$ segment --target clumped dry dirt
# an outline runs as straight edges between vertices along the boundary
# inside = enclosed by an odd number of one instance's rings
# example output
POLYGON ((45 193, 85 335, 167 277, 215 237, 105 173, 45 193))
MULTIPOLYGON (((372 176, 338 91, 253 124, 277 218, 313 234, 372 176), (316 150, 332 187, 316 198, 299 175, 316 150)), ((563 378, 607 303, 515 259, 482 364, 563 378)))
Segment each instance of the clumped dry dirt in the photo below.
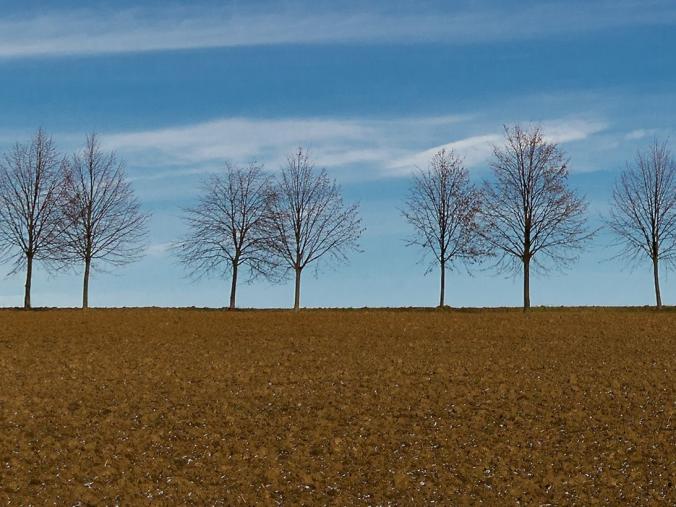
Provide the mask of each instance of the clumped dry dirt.
POLYGON ((676 461, 674 425, 675 401, 676 311, 587 309, 537 310, 527 315, 511 310, 459 311, 265 311, 241 312, 157 309, 101 310, 0 311, 0 503, 5 504, 266 504, 478 504, 510 504, 673 503, 676 461))

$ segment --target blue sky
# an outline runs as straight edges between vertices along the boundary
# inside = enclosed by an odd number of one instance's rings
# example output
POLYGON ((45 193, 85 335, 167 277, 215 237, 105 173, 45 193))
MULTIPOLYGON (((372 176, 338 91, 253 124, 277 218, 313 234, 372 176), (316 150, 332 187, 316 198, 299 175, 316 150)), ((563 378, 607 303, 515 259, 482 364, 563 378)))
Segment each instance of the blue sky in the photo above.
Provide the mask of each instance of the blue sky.
MULTIPOLYGON (((90 300, 94 306, 224 306, 229 288, 225 280, 189 281, 166 248, 181 233, 180 208, 192 204, 202 177, 223 167, 225 159, 235 162, 261 161, 274 174, 287 153, 302 143, 340 183, 348 200, 359 200, 366 228, 361 247, 348 265, 305 276, 302 293, 304 306, 423 306, 437 303, 437 272, 424 277, 425 265, 418 263, 420 252, 403 246, 409 231, 399 212, 412 169, 425 166, 432 152, 447 145, 463 156, 475 182, 486 178, 492 143, 500 143, 502 123, 535 122, 570 155, 571 183, 591 200, 590 221, 596 224, 607 206, 612 182, 626 160, 655 136, 671 139, 675 150, 676 88, 676 5, 673 1, 520 2, 87 2, 0 2, 0 150, 28 138, 38 126, 46 127, 64 153, 76 149, 90 130, 99 132, 105 145, 123 157, 145 209, 153 214, 147 255, 141 262, 110 273, 93 273, 90 300)), ((612 259, 609 236, 603 231, 570 271, 533 275, 531 295, 534 305, 637 305, 653 303, 650 266, 647 262, 631 271, 612 259)), ((453 271, 447 279, 447 302, 454 306, 520 305, 520 281, 480 269, 472 275, 453 271)), ((77 306, 80 298, 80 273, 50 275, 38 267, 32 291, 36 306, 77 306)), ((261 281, 239 287, 240 306, 290 306, 293 284, 274 285, 261 281)), ((23 278, 19 275, 0 279, 0 306, 21 304, 23 278)), ((662 297, 668 305, 676 301, 676 279, 666 272, 662 297)))

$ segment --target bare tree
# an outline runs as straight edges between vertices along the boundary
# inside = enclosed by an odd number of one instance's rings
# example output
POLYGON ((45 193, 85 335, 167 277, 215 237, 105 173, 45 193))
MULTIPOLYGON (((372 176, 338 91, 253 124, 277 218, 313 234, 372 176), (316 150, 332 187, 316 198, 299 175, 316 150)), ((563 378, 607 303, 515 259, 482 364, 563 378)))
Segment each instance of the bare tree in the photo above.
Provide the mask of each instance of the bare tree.
POLYGON ((506 144, 503 148, 495 147, 491 165, 494 177, 493 184, 486 182, 483 187, 484 203, 482 210, 482 235, 498 254, 496 266, 501 271, 523 271, 523 304, 524 310, 530 307, 530 264, 545 270, 549 265, 563 267, 577 259, 576 253, 593 234, 585 226, 586 202, 568 187, 568 171, 567 160, 557 144, 545 140, 540 128, 524 129, 517 125, 512 127, 505 126, 506 144))
POLYGON ((90 273, 95 265, 121 266, 140 259, 144 250, 143 242, 147 234, 147 224, 149 216, 141 212, 140 204, 125 173, 124 164, 113 152, 104 152, 101 148, 96 134, 90 134, 82 151, 73 155, 66 165, 64 176, 64 190, 61 209, 62 223, 59 232, 59 250, 57 258, 67 265, 82 262, 84 266, 83 280, 82 307, 87 308, 89 304, 89 285, 90 273))
POLYGON ((481 238, 477 233, 477 217, 480 210, 480 194, 470 182, 468 173, 462 164, 462 160, 451 151, 441 150, 433 156, 428 169, 418 170, 414 177, 402 214, 415 230, 414 236, 408 241, 408 245, 421 247, 426 254, 431 253, 433 259, 428 268, 426 274, 438 265, 440 270, 440 287, 439 306, 443 307, 445 303, 445 277, 447 269, 452 269, 457 262, 470 263, 482 255, 481 238))
POLYGON ((31 289, 33 266, 34 261, 47 261, 51 258, 58 222, 58 207, 60 191, 62 157, 58 154, 52 138, 39 128, 28 145, 16 143, 0 163, 0 255, 2 259, 13 263, 11 274, 26 268, 24 308, 31 308, 31 289))
POLYGON ((204 182, 199 200, 195 207, 186 209, 184 219, 188 229, 188 234, 173 246, 181 263, 188 267, 192 276, 198 277, 215 272, 231 277, 229 306, 233 310, 236 306, 236 293, 239 269, 243 266, 248 269, 250 279, 261 273, 267 272, 271 264, 266 248, 264 221, 268 214, 272 199, 271 180, 258 165, 252 163, 245 169, 227 163, 224 174, 213 175, 204 182))
POLYGON ((662 307, 659 276, 660 261, 665 268, 676 266, 676 165, 666 144, 655 140, 645 152, 638 151, 633 164, 629 164, 619 177, 613 190, 612 205, 608 222, 610 228, 620 241, 623 248, 620 255, 631 261, 637 261, 646 255, 652 262, 656 305, 658 309, 662 307))
POLYGON ((325 169, 317 170, 310 160, 307 152, 300 147, 297 152, 289 156, 277 183, 273 207, 269 219, 270 238, 269 248, 273 255, 277 257, 286 272, 293 271, 295 275, 294 309, 299 310, 300 303, 301 273, 307 266, 325 259, 336 261, 347 261, 347 253, 358 249, 358 241, 363 231, 357 203, 349 206, 344 205, 340 190, 335 181, 330 179, 325 169))

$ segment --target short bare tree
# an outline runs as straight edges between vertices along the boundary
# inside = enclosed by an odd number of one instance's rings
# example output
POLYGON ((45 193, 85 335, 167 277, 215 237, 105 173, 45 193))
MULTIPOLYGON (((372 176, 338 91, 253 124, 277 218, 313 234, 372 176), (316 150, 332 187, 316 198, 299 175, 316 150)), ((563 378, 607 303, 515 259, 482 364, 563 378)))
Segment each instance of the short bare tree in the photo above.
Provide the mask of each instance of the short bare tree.
POLYGON ((0 255, 2 259, 13 263, 11 274, 26 268, 24 308, 31 308, 31 287, 34 261, 47 261, 51 259, 59 221, 58 213, 61 188, 61 168, 64 160, 58 153, 51 137, 47 135, 43 129, 38 129, 29 144, 15 144, 0 162, 0 255))
POLYGON ((140 259, 143 254, 149 216, 141 211, 141 206, 126 175, 123 162, 118 159, 114 152, 106 152, 101 149, 96 133, 86 137, 85 147, 68 160, 64 173, 64 189, 61 207, 62 220, 58 240, 59 251, 56 257, 65 265, 82 263, 84 271, 83 276, 82 307, 86 309, 89 305, 89 282, 91 270, 96 266, 121 266, 140 259))
POLYGON ((468 172, 463 166, 462 160, 451 151, 441 150, 432 157, 428 169, 416 171, 402 214, 415 230, 414 235, 408 240, 407 245, 421 247, 424 251, 424 258, 431 254, 432 259, 426 273, 438 266, 440 270, 440 287, 439 306, 443 307, 445 303, 445 277, 447 269, 451 269, 458 263, 468 264, 474 261, 483 254, 482 241, 478 233, 477 218, 481 207, 480 194, 470 182, 468 172))
POLYGON ((188 268, 191 276, 199 277, 214 273, 231 277, 229 305, 232 310, 236 307, 236 292, 240 267, 247 267, 250 280, 259 274, 268 272, 271 265, 270 257, 266 249, 265 220, 268 215, 272 199, 271 181, 258 164, 253 163, 244 168, 227 163, 224 174, 213 175, 204 181, 199 199, 195 206, 184 210, 184 220, 188 229, 187 235, 172 246, 180 262, 188 268))
POLYGON ((612 203, 608 224, 623 248, 620 255, 630 261, 638 261, 646 256, 652 261, 655 296, 657 309, 662 307, 659 275, 660 265, 667 268, 676 266, 676 165, 666 143, 654 140, 647 150, 638 152, 633 163, 628 165, 619 177, 613 190, 612 203))
POLYGON ((295 276, 294 309, 299 310, 300 304, 301 274, 308 265, 315 264, 315 268, 321 260, 343 261, 347 260, 347 254, 358 249, 358 241, 363 231, 357 204, 346 206, 335 180, 330 179, 325 169, 317 170, 306 152, 300 147, 298 151, 288 157, 286 166, 282 170, 277 183, 272 211, 269 217, 269 229, 270 233, 269 248, 272 254, 277 258, 285 273, 292 271, 295 276))
POLYGON ((528 130, 517 125, 510 127, 505 126, 506 144, 503 148, 495 147, 491 165, 494 178, 492 183, 486 182, 483 187, 482 234, 497 254, 496 268, 501 271, 523 272, 523 309, 530 308, 530 272, 531 264, 542 269, 552 266, 562 268, 577 259, 577 253, 594 233, 586 228, 587 203, 569 188, 567 159, 556 143, 546 141, 539 126, 528 130))

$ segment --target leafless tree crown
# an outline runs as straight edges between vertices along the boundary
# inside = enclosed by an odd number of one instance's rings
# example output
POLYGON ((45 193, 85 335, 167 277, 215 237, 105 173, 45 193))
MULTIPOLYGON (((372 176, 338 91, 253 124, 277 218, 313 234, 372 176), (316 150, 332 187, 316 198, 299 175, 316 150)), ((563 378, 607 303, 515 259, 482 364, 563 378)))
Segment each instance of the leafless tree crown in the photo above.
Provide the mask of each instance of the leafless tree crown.
POLYGON ((633 164, 629 164, 619 177, 613 190, 611 211, 608 223, 612 231, 620 239, 623 249, 621 254, 632 262, 646 257, 661 261, 672 267, 676 266, 676 166, 666 143, 659 143, 656 139, 646 151, 637 153, 633 164))
POLYGON ((289 270, 302 269, 326 256, 339 261, 347 260, 347 253, 358 249, 358 241, 363 230, 357 204, 345 206, 340 191, 335 181, 330 179, 325 169, 317 170, 310 160, 307 152, 300 148, 297 152, 287 158, 287 164, 282 171, 277 185, 273 209, 270 216, 271 238, 269 245, 273 253, 280 258, 289 270))
POLYGON ((239 266, 248 267, 250 279, 261 273, 269 273, 271 262, 266 246, 265 225, 272 199, 271 180, 256 163, 243 168, 227 163, 224 174, 213 175, 204 182, 200 198, 195 207, 184 209, 184 220, 188 229, 187 235, 173 246, 179 260, 188 268, 191 277, 199 277, 215 272, 232 277, 231 308, 235 306, 235 293, 239 266))
POLYGON ((114 266, 123 265, 137 260, 142 256, 147 229, 148 215, 141 212, 140 204, 125 173, 123 162, 116 157, 115 153, 102 151, 96 134, 87 136, 85 148, 81 152, 74 154, 67 164, 64 176, 64 196, 62 208, 63 219, 59 243, 62 259, 67 262, 98 262, 114 266))
POLYGON ((455 261, 470 262, 477 259, 482 252, 477 231, 477 215, 480 209, 480 194, 469 181, 469 176, 460 159, 451 151, 442 150, 433 156, 428 169, 418 171, 413 177, 413 182, 402 214, 415 230, 414 236, 407 241, 409 245, 420 247, 433 256, 428 272, 440 263, 449 269, 455 261))
POLYGON ((0 163, 0 251, 4 261, 11 261, 13 265, 12 273, 21 270, 29 260, 49 260, 53 252, 53 246, 59 221, 58 216, 61 175, 60 170, 63 160, 57 151, 52 139, 40 128, 28 144, 15 144, 0 163))
POLYGON ((586 202, 568 187, 568 173, 567 160, 557 144, 546 141, 539 126, 526 131, 518 125, 505 128, 506 142, 505 148, 495 147, 492 166, 494 182, 483 185, 484 205, 482 212, 484 236, 498 254, 498 267, 502 270, 521 270, 523 261, 532 262, 537 266, 546 267, 548 260, 557 265, 565 265, 577 258, 576 253, 593 234, 586 229, 586 202))

